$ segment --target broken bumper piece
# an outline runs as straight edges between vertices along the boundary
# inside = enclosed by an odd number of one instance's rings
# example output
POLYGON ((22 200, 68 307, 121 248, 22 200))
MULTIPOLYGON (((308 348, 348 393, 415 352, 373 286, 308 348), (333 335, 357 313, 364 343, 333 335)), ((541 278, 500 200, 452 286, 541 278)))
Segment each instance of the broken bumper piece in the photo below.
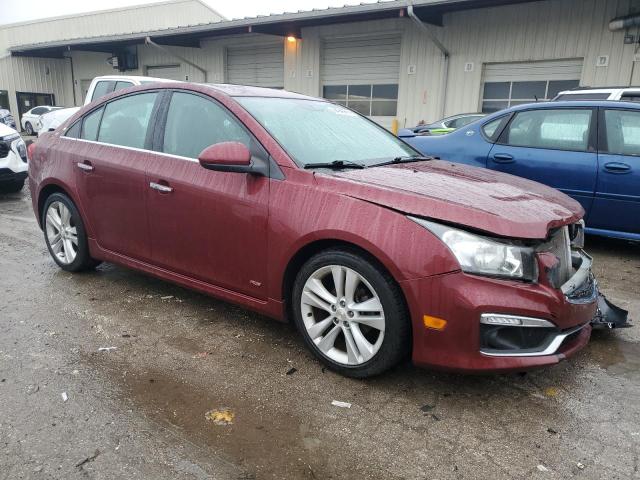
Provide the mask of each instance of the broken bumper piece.
POLYGON ((628 311, 616 306, 609 301, 602 293, 598 292, 598 307, 595 315, 591 322, 593 328, 607 329, 620 328, 627 328, 632 326, 628 319, 628 311))

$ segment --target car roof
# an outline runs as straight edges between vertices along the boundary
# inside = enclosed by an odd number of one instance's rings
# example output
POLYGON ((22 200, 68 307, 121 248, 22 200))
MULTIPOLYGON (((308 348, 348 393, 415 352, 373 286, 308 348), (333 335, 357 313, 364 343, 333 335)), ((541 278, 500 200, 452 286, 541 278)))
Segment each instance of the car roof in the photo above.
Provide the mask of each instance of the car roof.
POLYGON ((577 100, 579 101, 547 102, 541 102, 524 104, 511 107, 491 114, 491 117, 500 116, 508 112, 535 109, 551 109, 584 107, 595 108, 599 107, 608 108, 619 108, 640 110, 640 104, 632 102, 628 102, 612 100, 577 100))
POLYGON ((260 87, 229 84, 195 84, 198 85, 204 85, 219 91, 232 97, 249 97, 284 98, 312 100, 325 100, 318 98, 300 94, 281 89, 260 87))

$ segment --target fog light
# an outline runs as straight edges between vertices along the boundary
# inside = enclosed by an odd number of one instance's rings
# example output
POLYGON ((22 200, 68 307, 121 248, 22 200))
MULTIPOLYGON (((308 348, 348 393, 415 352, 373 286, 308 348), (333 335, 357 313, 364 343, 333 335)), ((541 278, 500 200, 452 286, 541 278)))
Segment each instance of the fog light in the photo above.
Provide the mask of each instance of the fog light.
POLYGON ((542 319, 520 316, 501 314, 481 314, 480 323, 490 325, 507 326, 530 327, 540 327, 551 328, 555 327, 552 323, 546 320, 542 319))
POLYGON ((437 330, 443 330, 447 324, 446 320, 440 318, 427 315, 423 315, 423 322, 425 327, 437 330))

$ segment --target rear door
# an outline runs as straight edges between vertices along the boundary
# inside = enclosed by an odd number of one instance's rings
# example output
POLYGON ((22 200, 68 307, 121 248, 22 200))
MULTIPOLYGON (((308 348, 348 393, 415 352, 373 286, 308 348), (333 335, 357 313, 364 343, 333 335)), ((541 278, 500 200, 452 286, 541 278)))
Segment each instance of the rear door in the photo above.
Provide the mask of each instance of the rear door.
POLYGON ((154 264, 180 274, 257 298, 266 298, 267 239, 269 178, 243 173, 211 171, 202 167, 197 159, 202 150, 213 144, 232 141, 244 143, 252 152, 254 162, 269 160, 266 153, 235 116, 223 106, 208 97, 193 93, 176 91, 165 101, 166 111, 158 125, 161 135, 156 135, 154 147, 157 150, 147 167, 146 193, 154 264))
POLYGON ((150 157, 151 132, 149 126, 158 96, 158 92, 144 92, 115 99, 84 117, 77 148, 73 149, 73 162, 76 173, 77 188, 91 231, 100 247, 138 260, 150 260, 150 249, 146 205, 145 170, 150 157))
POLYGON ((552 108, 517 111, 489 153, 487 164, 488 168, 523 177, 557 188, 580 202, 587 213, 587 222, 596 185, 597 169, 596 137, 597 127, 597 119, 596 110, 589 108, 552 108))
POLYGON ((640 233, 640 110, 619 108, 601 108, 600 116, 599 160, 599 172, 593 208, 588 227, 636 234, 640 233))

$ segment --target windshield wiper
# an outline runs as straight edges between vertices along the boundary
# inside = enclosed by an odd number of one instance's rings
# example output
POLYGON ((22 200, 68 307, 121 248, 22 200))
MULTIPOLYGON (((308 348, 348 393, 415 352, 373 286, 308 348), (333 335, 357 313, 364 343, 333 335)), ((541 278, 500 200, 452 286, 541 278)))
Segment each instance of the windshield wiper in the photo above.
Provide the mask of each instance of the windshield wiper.
POLYGON ((391 161, 383 162, 372 166, 381 166, 393 164, 406 163, 416 162, 429 160, 433 160, 433 157, 429 157, 421 155, 414 155, 410 156, 401 156, 393 158, 391 161))
POLYGON ((321 163, 313 163, 304 165, 304 169, 321 168, 330 168, 334 169, 347 168, 351 168, 362 169, 367 167, 366 165, 348 160, 335 160, 331 162, 321 163))

